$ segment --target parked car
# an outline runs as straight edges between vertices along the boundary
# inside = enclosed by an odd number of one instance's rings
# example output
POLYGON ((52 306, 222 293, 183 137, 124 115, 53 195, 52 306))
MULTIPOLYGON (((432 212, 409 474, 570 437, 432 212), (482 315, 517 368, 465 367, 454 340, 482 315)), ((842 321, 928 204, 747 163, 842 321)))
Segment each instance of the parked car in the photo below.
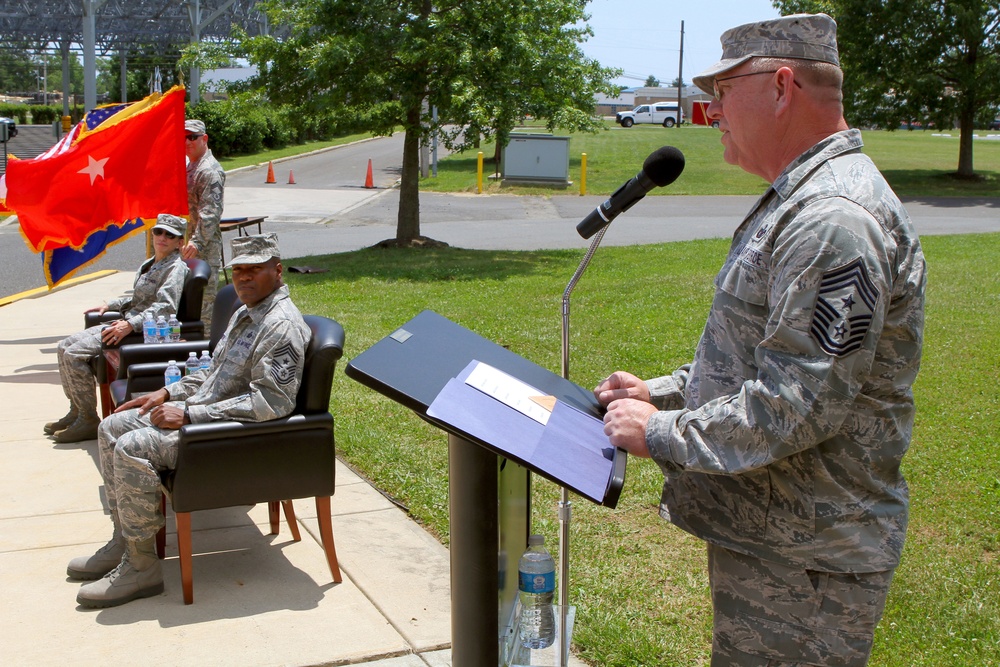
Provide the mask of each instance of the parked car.
POLYGON ((998 116, 989 124, 988 129, 991 130, 1000 130, 1000 116, 998 116))
POLYGON ((661 102, 652 104, 641 105, 630 111, 616 113, 616 122, 626 129, 636 123, 661 124, 665 127, 669 128, 684 121, 684 117, 676 102, 661 102))
POLYGON ((5 117, 0 117, 0 123, 5 123, 8 127, 8 138, 13 138, 17 136, 17 130, 16 123, 13 119, 5 117))

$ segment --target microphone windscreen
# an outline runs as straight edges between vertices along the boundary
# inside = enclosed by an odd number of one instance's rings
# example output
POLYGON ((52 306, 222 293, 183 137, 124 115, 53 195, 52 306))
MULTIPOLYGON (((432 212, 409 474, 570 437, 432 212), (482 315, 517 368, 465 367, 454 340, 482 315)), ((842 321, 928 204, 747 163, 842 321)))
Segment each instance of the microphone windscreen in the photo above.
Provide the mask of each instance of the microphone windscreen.
POLYGON ((643 165, 642 170, 651 181, 658 187, 669 185, 677 179, 684 169, 685 161, 683 154, 679 149, 671 146, 663 146, 648 156, 643 165))

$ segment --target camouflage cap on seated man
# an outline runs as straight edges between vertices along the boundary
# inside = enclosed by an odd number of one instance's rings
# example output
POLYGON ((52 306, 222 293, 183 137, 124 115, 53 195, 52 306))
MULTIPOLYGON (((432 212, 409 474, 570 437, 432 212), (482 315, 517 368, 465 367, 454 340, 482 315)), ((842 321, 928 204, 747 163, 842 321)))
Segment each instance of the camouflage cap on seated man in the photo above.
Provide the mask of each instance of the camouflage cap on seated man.
POLYGON ((827 14, 797 14, 743 25, 725 31, 720 39, 723 49, 722 60, 693 78, 693 83, 708 94, 714 94, 714 83, 717 76, 735 68, 755 57, 769 57, 818 61, 840 66, 836 37, 836 22, 827 14))
POLYGON ((230 268, 236 265, 257 264, 264 264, 272 258, 280 259, 280 253, 276 234, 272 232, 264 234, 247 236, 239 236, 233 239, 231 245, 233 258, 225 267, 230 268))

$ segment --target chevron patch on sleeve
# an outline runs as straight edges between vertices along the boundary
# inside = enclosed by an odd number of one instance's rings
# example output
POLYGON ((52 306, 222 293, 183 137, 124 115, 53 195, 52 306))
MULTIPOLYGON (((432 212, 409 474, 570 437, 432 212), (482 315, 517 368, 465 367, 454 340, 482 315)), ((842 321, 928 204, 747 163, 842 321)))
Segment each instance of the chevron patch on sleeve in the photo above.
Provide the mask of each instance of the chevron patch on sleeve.
POLYGON ((828 271, 822 279, 810 331, 813 337, 822 349, 832 355, 842 357, 859 350, 871 324, 880 292, 871 280, 862 259, 858 258, 844 266, 828 271))

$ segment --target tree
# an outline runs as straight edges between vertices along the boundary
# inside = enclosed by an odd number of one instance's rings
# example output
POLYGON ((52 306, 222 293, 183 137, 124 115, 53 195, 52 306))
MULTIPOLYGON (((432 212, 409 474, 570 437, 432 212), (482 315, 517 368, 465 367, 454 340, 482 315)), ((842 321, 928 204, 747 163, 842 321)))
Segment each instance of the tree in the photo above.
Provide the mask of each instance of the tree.
POLYGON ((396 243, 419 243, 419 146, 438 130, 448 148, 459 151, 483 137, 505 142, 512 128, 527 115, 545 119, 549 126, 585 130, 600 127, 593 113, 595 92, 613 92, 610 80, 618 74, 584 57, 578 45, 590 32, 583 9, 587 0, 481 0, 473 3, 459 0, 268 0, 265 5, 273 25, 288 27, 285 39, 265 36, 243 40, 247 56, 260 72, 259 81, 273 100, 327 110, 347 109, 375 135, 388 135, 401 126, 405 134, 396 243), (437 108, 438 123, 432 122, 430 108, 437 108))
POLYGON ((772 4, 784 14, 823 11, 837 20, 841 62, 845 75, 845 113, 852 124, 872 124, 891 129, 912 121, 933 122, 942 127, 957 123, 960 129, 960 143, 957 178, 975 178, 973 155, 973 134, 978 119, 994 113, 1000 100, 1000 0, 777 0, 772 4))
POLYGON ((646 87, 660 87, 660 82, 655 76, 651 74, 647 78, 644 85, 646 87))

